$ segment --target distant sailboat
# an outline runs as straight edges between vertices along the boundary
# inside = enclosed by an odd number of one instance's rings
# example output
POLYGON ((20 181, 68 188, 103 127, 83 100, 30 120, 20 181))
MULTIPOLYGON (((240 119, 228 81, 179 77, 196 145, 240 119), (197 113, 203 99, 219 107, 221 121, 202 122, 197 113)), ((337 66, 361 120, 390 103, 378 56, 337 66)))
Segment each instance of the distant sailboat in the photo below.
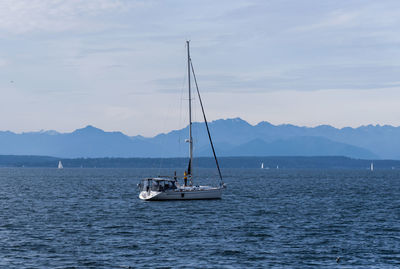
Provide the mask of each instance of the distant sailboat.
POLYGON ((58 165, 58 169, 63 169, 63 166, 61 161, 59 161, 58 165))
POLYGON ((264 169, 264 163, 261 164, 261 169, 264 169))
POLYGON ((276 169, 279 170, 279 166, 277 165, 276 169))
POLYGON ((374 170, 374 166, 372 162, 371 161, 370 167, 370 171, 373 171, 374 170))

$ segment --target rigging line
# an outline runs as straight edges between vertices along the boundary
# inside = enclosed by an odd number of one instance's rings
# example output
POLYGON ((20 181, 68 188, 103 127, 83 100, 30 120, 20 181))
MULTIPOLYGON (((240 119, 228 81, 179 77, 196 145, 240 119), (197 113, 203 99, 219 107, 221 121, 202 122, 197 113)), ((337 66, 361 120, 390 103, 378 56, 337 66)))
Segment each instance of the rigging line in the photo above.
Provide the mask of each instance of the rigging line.
MULTIPOLYGON (((161 159, 159 163, 158 171, 157 175, 161 175, 161 171, 163 168, 164 163, 164 159, 168 157, 169 151, 170 151, 167 145, 167 140, 168 142, 167 136, 164 136, 161 140, 161 144, 159 145, 160 153, 161 153, 160 158, 161 159)), ((174 111, 175 105, 169 102, 168 102, 166 111, 173 112, 171 113, 165 113, 163 116, 163 121, 162 128, 163 132, 167 133, 169 131, 164 131, 169 129, 166 128, 169 124, 171 118, 171 114, 174 114, 173 109, 174 111)))
MULTIPOLYGON (((166 155, 168 155, 168 147, 166 146, 167 138, 165 135, 162 139, 161 137, 161 143, 159 147, 160 151, 160 158, 158 170, 157 174, 158 176, 161 175, 161 170, 163 166, 166 155)), ((162 130, 166 130, 166 128, 168 124, 168 118, 170 118, 170 116, 167 112, 163 115, 163 119, 162 130)), ((174 105, 170 103, 168 103, 167 106, 167 111, 172 111, 174 105)))
MULTIPOLYGON (((165 136, 162 140, 162 144, 160 145, 161 153, 162 153, 160 162, 159 163, 158 171, 158 175, 160 175, 162 167, 164 163, 164 159, 172 156, 168 155, 168 146, 166 146, 167 141, 167 137, 165 136)), ((186 81, 187 75, 185 71, 183 76, 182 80, 179 103, 179 119, 178 126, 182 126, 182 102, 183 98, 184 88, 186 81)), ((168 123, 167 119, 172 117, 168 116, 170 115, 174 115, 176 107, 177 106, 170 103, 169 104, 168 109, 165 111, 170 111, 173 113, 167 113, 164 115, 163 122, 163 126, 162 130, 166 130, 167 123, 168 123)), ((178 145, 178 156, 182 155, 181 154, 181 132, 179 132, 178 137, 178 141, 176 141, 178 145)), ((186 71, 186 61, 184 65, 184 67, 186 71)), ((168 132, 167 130, 166 133, 168 132)))
MULTIPOLYGON (((182 116, 182 102, 184 99, 184 88, 186 83, 187 77, 187 76, 186 72, 183 73, 185 74, 182 81, 180 96, 179 111, 179 120, 178 125, 180 129, 182 125, 183 127, 182 121, 183 123, 182 116)), ((181 156, 182 150, 182 132, 179 132, 178 135, 178 151, 179 157, 183 156, 182 154, 181 156)), ((185 64, 185 71, 186 69, 186 62, 185 64)))
POLYGON ((208 124, 204 110, 203 104, 201 98, 198 85, 197 82, 196 76, 195 74, 193 65, 191 60, 190 59, 190 64, 193 75, 194 80, 196 87, 197 92, 199 99, 200 104, 202 112, 206 127, 208 135, 213 153, 216 164, 221 182, 223 183, 222 175, 221 173, 219 164, 216 155, 210 132, 209 129, 208 124))

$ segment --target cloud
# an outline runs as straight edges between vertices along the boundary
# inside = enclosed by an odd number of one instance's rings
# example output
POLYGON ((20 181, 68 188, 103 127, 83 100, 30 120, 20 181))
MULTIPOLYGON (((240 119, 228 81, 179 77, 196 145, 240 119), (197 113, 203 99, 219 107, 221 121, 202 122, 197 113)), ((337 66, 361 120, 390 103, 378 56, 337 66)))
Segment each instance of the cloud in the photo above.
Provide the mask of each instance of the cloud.
MULTIPOLYGON (((349 0, 344 2, 308 0, 301 1, 257 0, 186 1, 182 0, 157 1, 153 0, 2 0, 0 4, 0 35, 3 47, 0 52, 1 88, 6 89, 13 79, 13 89, 3 94, 2 103, 11 117, 5 124, 16 128, 37 129, 73 129, 85 124, 93 124, 105 129, 109 126, 133 134, 158 132, 160 111, 169 111, 165 104, 179 98, 179 94, 185 90, 186 60, 185 40, 191 39, 192 55, 200 88, 211 110, 210 118, 241 116, 249 120, 272 115, 278 121, 286 121, 300 113, 288 113, 286 118, 280 117, 279 111, 286 96, 305 97, 299 110, 318 102, 326 106, 325 98, 332 98, 337 94, 336 102, 351 107, 352 100, 343 97, 342 92, 371 96, 379 92, 387 92, 399 85, 400 1, 349 0), (19 102, 19 111, 14 110, 14 102, 19 102), (271 111, 266 104, 277 109, 271 111), (147 109, 150 103, 155 108, 147 109), (154 124, 148 124, 150 117, 154 124), (232 107, 228 102, 232 98, 232 107)), ((316 113, 312 112, 301 114, 311 122, 316 113)), ((354 121, 363 121, 361 112, 354 121)), ((330 123, 334 124, 340 117, 333 117, 330 123)), ((367 104, 355 104, 368 110, 367 104)), ((294 107, 296 99, 286 109, 294 107)), ((381 113, 382 119, 388 115, 381 113)))
POLYGON ((141 1, 103 0, 70 0, 66 1, 40 0, 4 0, 0 2, 0 30, 8 33, 17 34, 24 34, 34 32, 60 32, 72 30, 88 31, 91 30, 100 30, 108 27, 112 22, 105 22, 97 19, 99 16, 112 13, 122 13, 127 11, 136 6, 143 5, 141 1))
POLYGON ((327 17, 316 23, 311 24, 307 25, 303 25, 294 27, 294 30, 299 31, 307 31, 318 30, 335 27, 350 27, 355 26, 357 22, 357 18, 361 17, 360 16, 360 12, 358 11, 350 12, 336 11, 329 14, 328 13, 327 17))
POLYGON ((399 37, 400 31, 399 27, 400 23, 400 2, 396 1, 386 1, 382 2, 370 1, 347 1, 345 5, 339 3, 332 8, 315 14, 315 20, 304 20, 299 24, 288 30, 292 33, 301 35, 308 34, 320 37, 320 39, 330 41, 335 37, 340 40, 346 40, 352 44, 368 43, 385 44, 383 43, 399 42, 399 37))
POLYGON ((7 61, 4 59, 0 58, 0 67, 3 67, 7 65, 7 61))
MULTIPOLYGON (((278 71, 278 70, 255 73, 246 73, 238 75, 215 74, 201 75, 197 77, 201 92, 250 93, 270 92, 283 90, 306 91, 313 91, 337 89, 350 90, 365 90, 389 88, 400 85, 398 79, 398 75, 400 72, 400 66, 396 65, 336 65, 323 64, 300 67, 294 67, 278 71)), ((151 81, 156 85, 154 93, 151 91, 147 94, 152 94, 158 92, 166 92, 175 93, 182 87, 182 83, 186 83, 186 79, 175 77, 171 77, 151 81)))

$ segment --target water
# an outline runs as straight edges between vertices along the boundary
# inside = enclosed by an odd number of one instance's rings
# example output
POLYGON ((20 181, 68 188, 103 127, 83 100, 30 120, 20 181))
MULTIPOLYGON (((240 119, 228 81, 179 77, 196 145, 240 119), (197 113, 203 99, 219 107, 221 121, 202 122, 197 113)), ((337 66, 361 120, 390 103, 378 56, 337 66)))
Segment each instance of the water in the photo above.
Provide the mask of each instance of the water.
MULTIPOLYGON (((296 268, 400 268, 400 171, 295 171, 273 170, 224 170, 228 186, 222 200, 208 201, 189 201, 145 202, 138 199, 136 185, 141 177, 151 174, 155 174, 157 170, 139 169, 11 169, 1 168, 0 173, 0 268, 184 268, 245 268, 249 267, 296 268)), ((208 179, 216 171, 203 169, 197 172, 208 179)), ((173 173, 165 169, 164 173, 173 173)))

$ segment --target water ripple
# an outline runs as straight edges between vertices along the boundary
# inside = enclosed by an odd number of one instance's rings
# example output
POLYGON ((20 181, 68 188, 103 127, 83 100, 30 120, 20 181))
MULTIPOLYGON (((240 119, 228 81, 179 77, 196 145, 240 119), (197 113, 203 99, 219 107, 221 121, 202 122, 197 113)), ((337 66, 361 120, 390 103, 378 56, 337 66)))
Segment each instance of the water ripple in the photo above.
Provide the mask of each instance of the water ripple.
MULTIPOLYGON (((0 168, 0 268, 218 268, 282 268, 400 268, 400 173, 396 171, 346 171, 224 170, 228 187, 221 201, 204 201, 146 202, 137 199, 136 183, 141 178, 158 172, 154 169, 12 169, 0 168), (341 257, 339 263, 335 262, 337 257, 341 257)), ((197 171, 208 183, 216 171, 204 169, 197 171)), ((163 170, 162 174, 173 174, 172 170, 163 170)))

